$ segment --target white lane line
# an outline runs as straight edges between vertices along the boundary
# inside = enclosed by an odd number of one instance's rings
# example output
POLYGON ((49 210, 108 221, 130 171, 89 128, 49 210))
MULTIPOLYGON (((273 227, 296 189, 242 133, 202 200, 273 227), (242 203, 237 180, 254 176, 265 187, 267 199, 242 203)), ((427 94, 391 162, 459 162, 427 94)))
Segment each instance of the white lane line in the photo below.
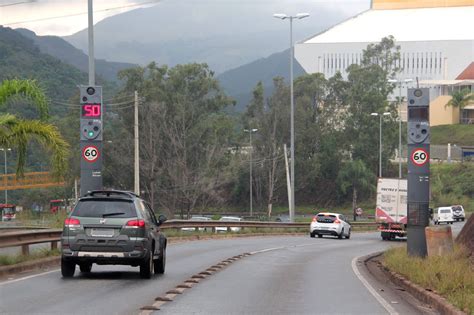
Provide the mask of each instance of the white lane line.
POLYGON ((61 269, 56 269, 54 270, 48 271, 38 274, 36 274, 24 277, 11 280, 3 282, 0 283, 0 287, 1 286, 17 282, 33 278, 56 272, 57 272, 61 269))
POLYGON ((353 271, 358 278, 367 289, 376 299, 386 310, 390 315, 400 315, 396 311, 390 304, 386 302, 384 298, 377 293, 377 292, 368 282, 362 275, 359 270, 357 266, 357 262, 362 256, 353 259, 351 264, 352 266, 353 271))

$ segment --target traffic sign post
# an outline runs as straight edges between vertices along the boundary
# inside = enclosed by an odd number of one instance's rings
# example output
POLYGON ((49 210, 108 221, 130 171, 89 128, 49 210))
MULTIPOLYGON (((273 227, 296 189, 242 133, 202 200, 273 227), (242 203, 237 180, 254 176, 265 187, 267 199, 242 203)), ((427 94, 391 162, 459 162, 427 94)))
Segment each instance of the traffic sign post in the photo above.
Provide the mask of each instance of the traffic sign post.
POLYGON ((98 86, 80 86, 80 101, 81 109, 80 126, 81 156, 81 177, 80 181, 81 187, 80 192, 81 196, 92 190, 98 190, 102 189, 102 146, 103 134, 102 119, 103 115, 102 92, 102 87, 98 86))
POLYGON ((429 225, 430 162, 430 137, 429 114, 429 88, 417 89, 408 89, 408 102, 407 104, 408 114, 408 194, 407 198, 408 214, 407 241, 407 248, 408 254, 412 256, 425 257, 427 254, 427 250, 425 232, 425 227, 429 225))

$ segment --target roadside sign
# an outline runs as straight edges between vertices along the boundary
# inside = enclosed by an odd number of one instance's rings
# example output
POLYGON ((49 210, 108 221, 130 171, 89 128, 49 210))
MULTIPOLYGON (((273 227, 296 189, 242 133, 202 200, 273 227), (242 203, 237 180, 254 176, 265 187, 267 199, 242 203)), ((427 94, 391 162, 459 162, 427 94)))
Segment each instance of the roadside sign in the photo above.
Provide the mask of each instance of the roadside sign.
POLYGON ((411 155, 411 159, 415 166, 423 166, 429 159, 429 154, 425 149, 421 148, 414 149, 411 155))
POLYGON ((100 154, 100 153, 97 147, 92 145, 87 145, 89 146, 85 146, 82 152, 82 156, 86 162, 92 163, 96 162, 100 154))
POLYGON ((361 216, 363 212, 362 208, 358 207, 360 208, 358 208, 355 210, 357 215, 360 216, 361 216))

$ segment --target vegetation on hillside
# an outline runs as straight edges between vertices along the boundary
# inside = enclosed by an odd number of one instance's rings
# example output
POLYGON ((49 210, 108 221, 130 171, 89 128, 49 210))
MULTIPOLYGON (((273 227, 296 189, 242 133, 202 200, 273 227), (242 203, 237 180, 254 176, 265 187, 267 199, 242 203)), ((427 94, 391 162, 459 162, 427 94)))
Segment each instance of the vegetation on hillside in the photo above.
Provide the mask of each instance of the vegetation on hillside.
POLYGON ((459 124, 455 125, 443 125, 431 127, 431 143, 438 145, 447 145, 449 142, 451 145, 464 146, 474 146, 474 125, 464 125, 459 124))

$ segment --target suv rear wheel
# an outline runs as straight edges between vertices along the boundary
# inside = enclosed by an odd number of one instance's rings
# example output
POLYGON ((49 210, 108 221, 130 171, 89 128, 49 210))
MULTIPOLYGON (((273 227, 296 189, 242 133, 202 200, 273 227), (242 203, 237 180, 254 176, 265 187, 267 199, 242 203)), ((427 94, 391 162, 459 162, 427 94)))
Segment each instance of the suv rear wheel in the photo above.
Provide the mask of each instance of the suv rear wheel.
POLYGON ((149 254, 145 260, 141 263, 139 267, 140 269, 140 277, 144 279, 150 279, 152 275, 153 269, 153 258, 151 254, 149 254))
POLYGON ((74 276, 75 270, 75 263, 70 261, 62 260, 61 261, 61 272, 63 277, 66 278, 70 278, 74 276))
POLYGON ((155 274, 162 274, 165 272, 166 260, 166 249, 164 249, 159 259, 155 260, 154 263, 154 270, 155 274))

